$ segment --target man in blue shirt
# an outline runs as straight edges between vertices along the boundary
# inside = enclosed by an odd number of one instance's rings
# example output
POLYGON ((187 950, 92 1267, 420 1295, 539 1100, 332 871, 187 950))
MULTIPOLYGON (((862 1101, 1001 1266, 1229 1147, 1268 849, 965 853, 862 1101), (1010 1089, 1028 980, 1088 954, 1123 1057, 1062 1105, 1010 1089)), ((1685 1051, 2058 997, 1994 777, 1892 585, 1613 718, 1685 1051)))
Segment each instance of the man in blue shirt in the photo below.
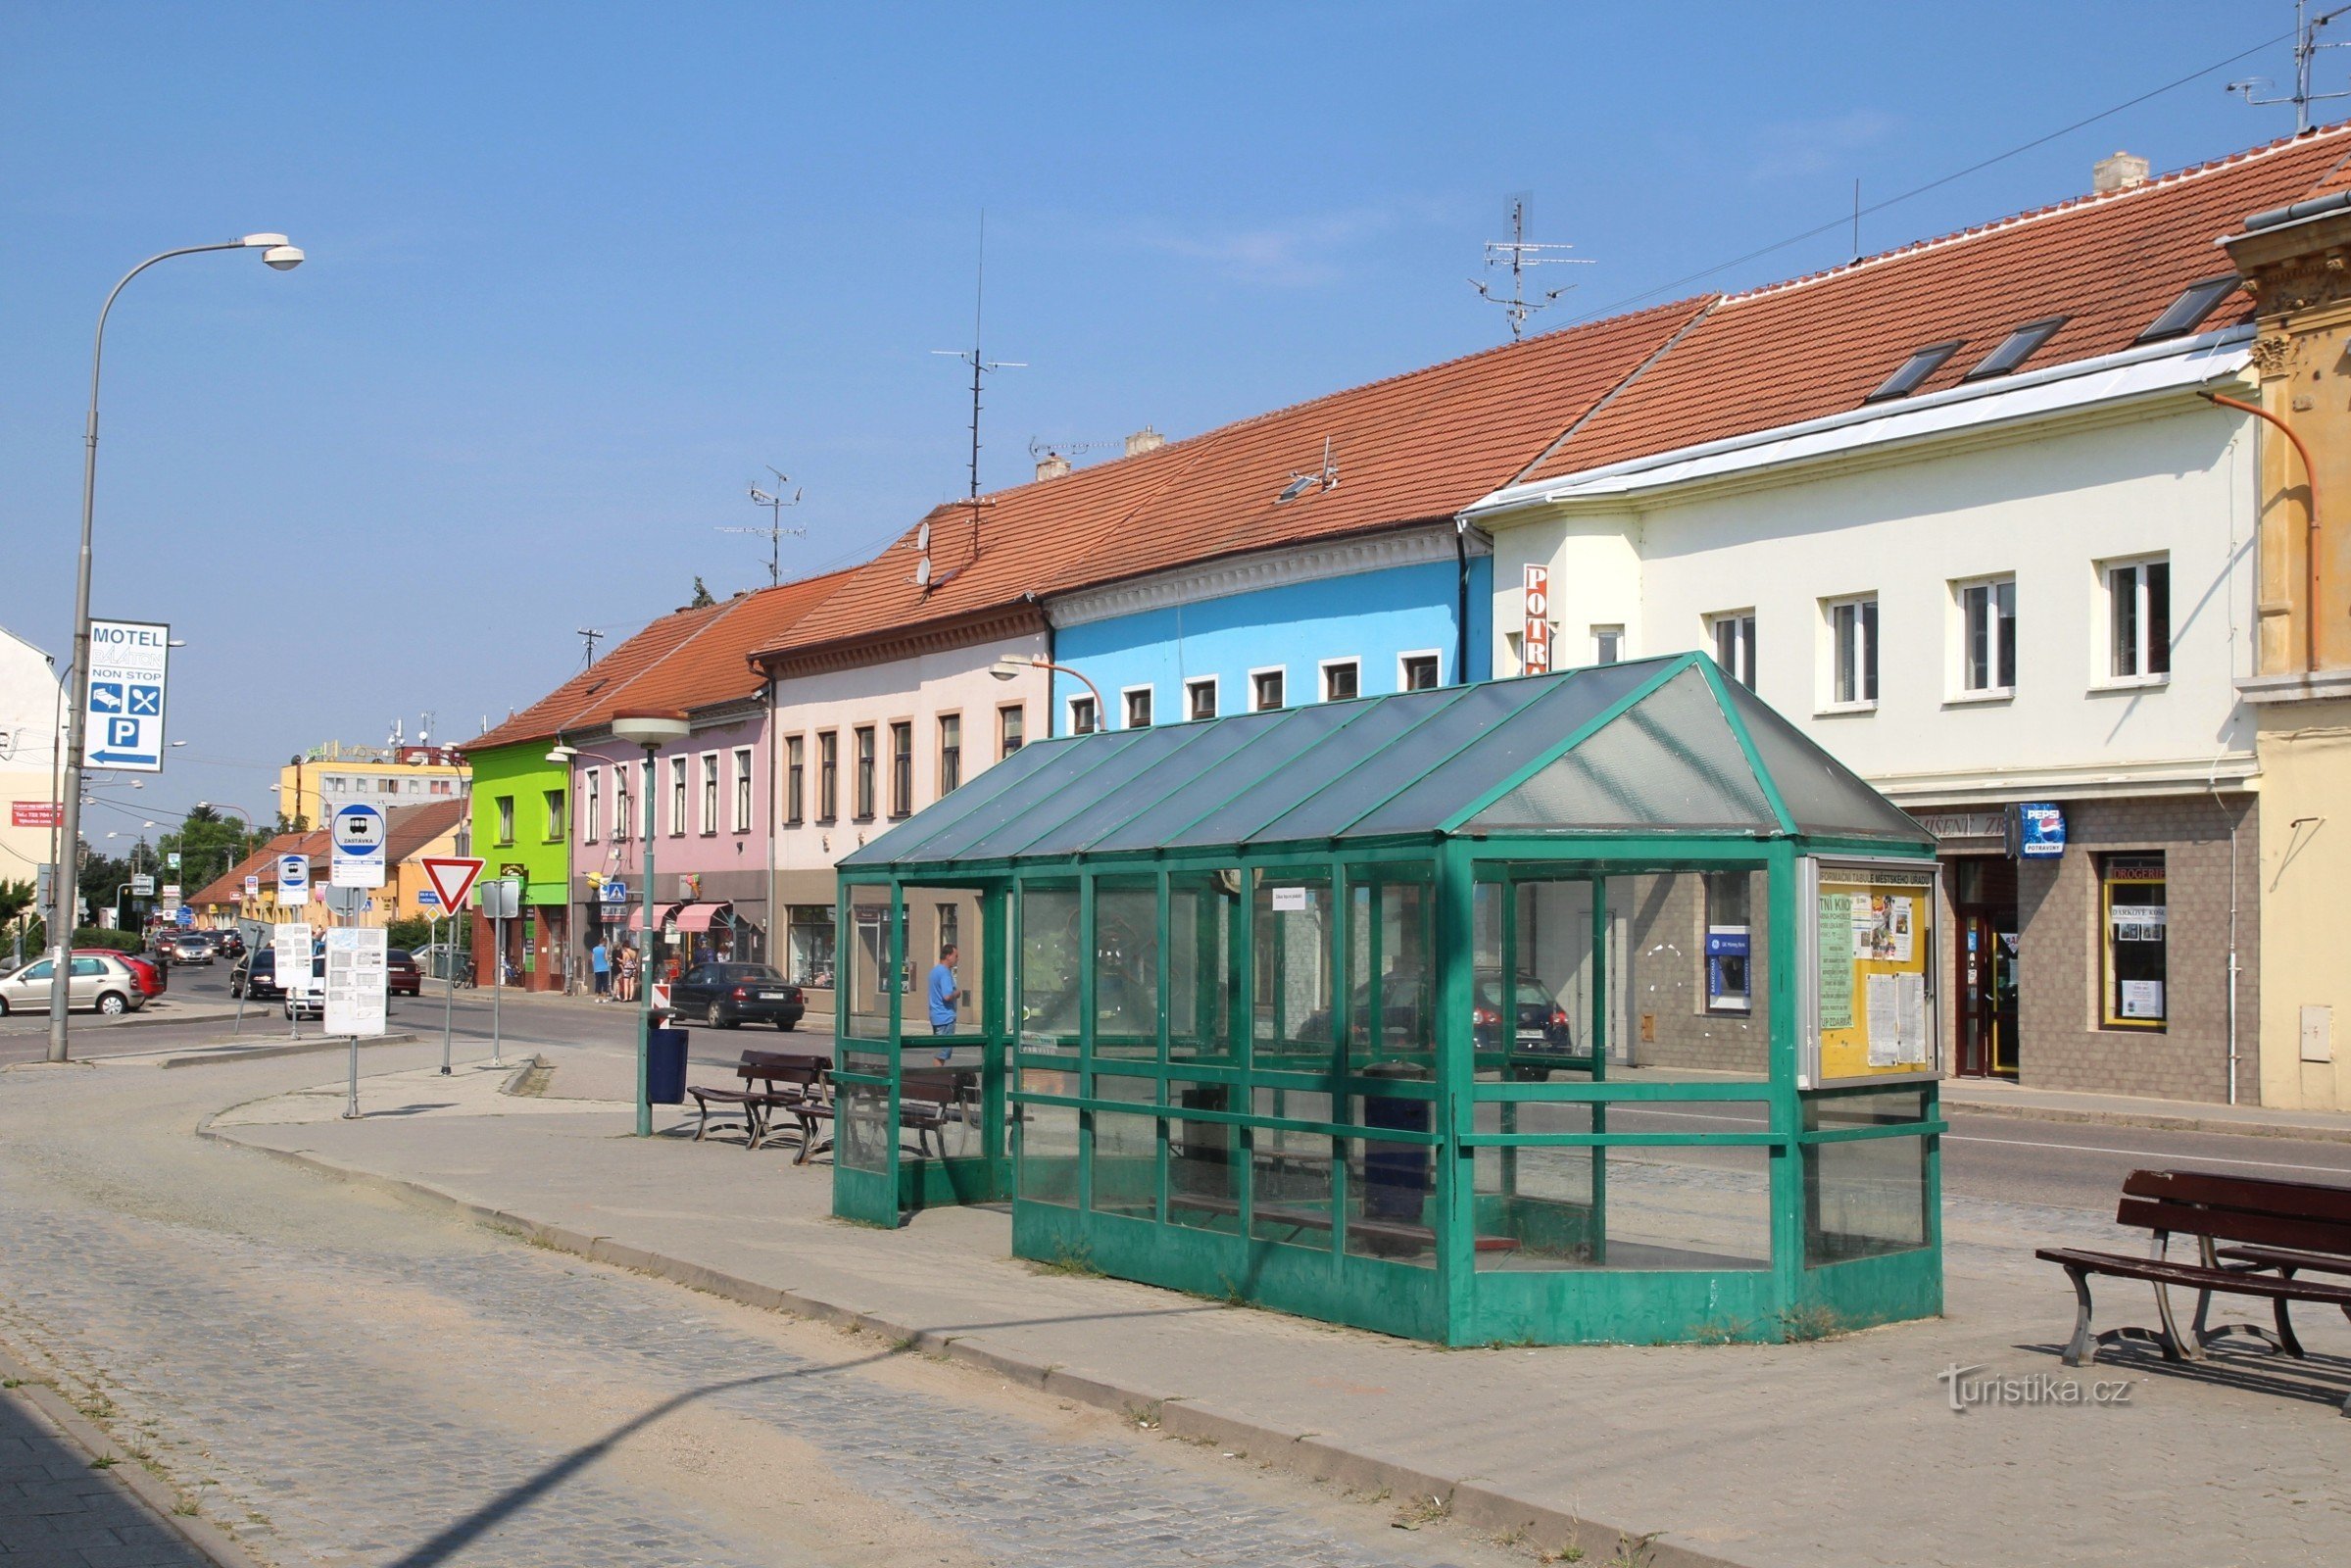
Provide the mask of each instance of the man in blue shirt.
POLYGON ((609 950, 600 936, 595 942, 589 955, 593 978, 593 990, 599 1002, 610 1001, 611 966, 609 950))
MULTIPOLYGON (((951 944, 941 950, 939 961, 929 973, 927 988, 928 1013, 935 1036, 953 1035, 957 1029, 957 1004, 967 997, 959 988, 955 967, 958 957, 958 949, 951 944)), ((951 1059, 952 1052, 942 1047, 936 1057, 943 1064, 951 1059)))

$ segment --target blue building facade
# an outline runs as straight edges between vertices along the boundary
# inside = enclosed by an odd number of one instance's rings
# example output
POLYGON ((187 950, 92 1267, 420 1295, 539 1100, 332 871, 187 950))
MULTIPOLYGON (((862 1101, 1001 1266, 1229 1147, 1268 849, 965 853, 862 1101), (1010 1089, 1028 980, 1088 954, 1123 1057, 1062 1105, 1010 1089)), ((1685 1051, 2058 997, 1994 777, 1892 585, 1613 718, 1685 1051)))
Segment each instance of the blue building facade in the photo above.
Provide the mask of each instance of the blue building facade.
MULTIPOLYGON (((1046 607, 1054 634, 1054 661, 1083 672, 1099 688, 1105 711, 1091 717, 1098 728, 1128 728, 1486 679, 1491 674, 1492 559, 1485 537, 1445 522, 1276 550, 1159 573, 1055 599, 1046 607)), ((1066 674, 1054 675, 1053 733, 1088 728, 1086 687, 1066 674)))

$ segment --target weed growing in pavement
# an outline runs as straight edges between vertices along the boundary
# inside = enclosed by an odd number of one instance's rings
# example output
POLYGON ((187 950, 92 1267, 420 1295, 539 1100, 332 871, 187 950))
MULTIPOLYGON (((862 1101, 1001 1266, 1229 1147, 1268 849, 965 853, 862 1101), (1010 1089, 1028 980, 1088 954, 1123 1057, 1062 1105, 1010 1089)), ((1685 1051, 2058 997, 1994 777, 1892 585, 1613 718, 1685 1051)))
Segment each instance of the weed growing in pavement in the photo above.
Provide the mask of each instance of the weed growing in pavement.
POLYGON ((1076 1277, 1104 1277, 1104 1271, 1094 1262, 1090 1243, 1061 1241, 1055 1244, 1053 1254, 1050 1259, 1029 1259, 1031 1271, 1038 1274, 1076 1277))
POLYGON ((109 1469, 120 1463, 120 1457, 112 1455, 100 1455, 90 1461, 89 1467, 95 1469, 109 1469))
POLYGON ((1393 1527, 1407 1530, 1418 1530, 1427 1524, 1447 1518, 1453 1509, 1449 1498, 1440 1498, 1432 1494, 1424 1498, 1417 1497, 1398 1509, 1392 1523, 1393 1527))
POLYGON ((1122 1413, 1129 1422, 1141 1430, 1147 1431, 1157 1430, 1162 1425, 1164 1401, 1151 1401, 1141 1405, 1129 1403, 1122 1406, 1122 1413))
POLYGON ((176 1515, 182 1517, 194 1517, 201 1511, 195 1497, 183 1494, 175 1500, 172 1511, 176 1515))
POLYGON ((1807 1343, 1838 1338, 1847 1332, 1846 1324, 1835 1309, 1821 1303, 1808 1303, 1788 1309, 1781 1318, 1784 1336, 1790 1343, 1807 1343))
POLYGON ((1696 1326, 1691 1335, 1690 1343, 1705 1346, 1718 1346, 1736 1343, 1747 1333, 1747 1325, 1742 1319, 1710 1320, 1696 1326))
POLYGON ((23 1386, 26 1380, 15 1378, 0 1379, 0 1389, 13 1389, 23 1386))

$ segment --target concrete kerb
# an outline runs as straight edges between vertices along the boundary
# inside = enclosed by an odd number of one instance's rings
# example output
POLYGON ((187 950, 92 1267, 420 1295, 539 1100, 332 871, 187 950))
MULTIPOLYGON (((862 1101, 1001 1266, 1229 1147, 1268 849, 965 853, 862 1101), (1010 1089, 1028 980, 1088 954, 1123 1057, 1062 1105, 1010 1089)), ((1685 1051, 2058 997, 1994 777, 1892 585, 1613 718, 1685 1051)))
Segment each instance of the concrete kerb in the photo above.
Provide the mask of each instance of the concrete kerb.
POLYGON ((886 1316, 741 1278, 712 1268, 467 1200, 412 1179, 386 1176, 304 1151, 281 1150, 243 1141, 205 1120, 197 1136, 286 1161, 333 1180, 366 1186, 448 1212, 542 1247, 661 1279, 748 1306, 858 1332, 1076 1403, 1134 1418, 1136 1410, 1158 1410, 1163 1433, 1250 1457, 1313 1481, 1328 1483, 1361 1494, 1432 1499, 1440 1510, 1469 1527, 1503 1532, 1523 1529, 1531 1539, 1574 1546, 1596 1561, 1630 1544, 1640 1546, 1638 1560, 1651 1568, 1749 1568, 1739 1560, 1687 1546, 1665 1533, 1638 1533, 1520 1498, 1471 1477, 1444 1477, 1378 1454, 1347 1448, 1316 1434, 1284 1432, 1181 1396, 1098 1380, 986 1347, 964 1336, 899 1323, 886 1316))
POLYGON ((1944 1083, 1942 1102, 1946 1109, 1961 1109, 2022 1120, 2074 1125, 2098 1125, 2203 1134, 2217 1134, 2351 1144, 2351 1127, 2271 1120, 2254 1120, 2167 1112, 2008 1103, 1992 1098, 1972 1098, 1952 1093, 1948 1080, 1944 1083))
MULTIPOLYGON (((349 1036, 323 1036, 314 1039, 269 1046, 243 1047, 239 1039, 209 1042, 199 1047, 189 1048, 186 1054, 166 1056, 155 1064, 160 1068, 167 1069, 269 1059, 349 1049, 349 1036)), ((366 1038, 362 1043, 367 1047, 414 1044, 421 1037, 412 1031, 366 1038)), ((136 1064, 143 1054, 128 1054, 103 1059, 120 1064, 136 1064)))
POLYGON ((264 1568, 260 1561, 203 1514, 180 1513, 183 1496, 83 1415, 56 1389, 32 1380, 29 1371, 0 1351, 0 1381, 15 1385, 0 1391, 0 1396, 16 1400, 89 1455, 95 1469, 102 1460, 109 1480, 129 1493, 150 1514, 219 1568, 264 1568))

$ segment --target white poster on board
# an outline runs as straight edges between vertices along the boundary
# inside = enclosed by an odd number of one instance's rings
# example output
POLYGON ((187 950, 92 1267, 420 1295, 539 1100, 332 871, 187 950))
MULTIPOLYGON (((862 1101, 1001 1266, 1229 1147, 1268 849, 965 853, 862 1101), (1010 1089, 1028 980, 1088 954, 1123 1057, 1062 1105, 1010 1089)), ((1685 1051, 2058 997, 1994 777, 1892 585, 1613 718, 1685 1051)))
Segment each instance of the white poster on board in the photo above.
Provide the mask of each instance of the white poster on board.
POLYGON ((277 923, 271 927, 277 986, 290 998, 306 997, 311 989, 313 933, 309 922, 277 923))
POLYGON ((379 1036, 386 1032, 388 969, 388 934, 380 928, 339 927, 325 932, 325 991, 322 1024, 327 1034, 363 1037, 379 1036))

